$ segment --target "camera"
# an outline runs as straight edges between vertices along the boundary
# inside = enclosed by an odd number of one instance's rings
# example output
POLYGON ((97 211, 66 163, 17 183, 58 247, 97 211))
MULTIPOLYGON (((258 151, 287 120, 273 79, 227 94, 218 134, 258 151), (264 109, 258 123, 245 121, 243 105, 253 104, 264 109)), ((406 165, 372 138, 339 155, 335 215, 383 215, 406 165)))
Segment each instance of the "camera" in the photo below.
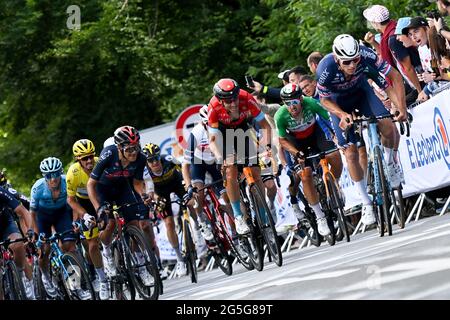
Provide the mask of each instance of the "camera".
POLYGON ((436 19, 436 20, 440 18, 441 17, 438 11, 436 10, 430 10, 432 11, 428 11, 426 14, 428 18, 436 19))
POLYGON ((245 75, 245 79, 247 87, 252 88, 254 88, 255 85, 254 84, 253 79, 251 75, 245 75))

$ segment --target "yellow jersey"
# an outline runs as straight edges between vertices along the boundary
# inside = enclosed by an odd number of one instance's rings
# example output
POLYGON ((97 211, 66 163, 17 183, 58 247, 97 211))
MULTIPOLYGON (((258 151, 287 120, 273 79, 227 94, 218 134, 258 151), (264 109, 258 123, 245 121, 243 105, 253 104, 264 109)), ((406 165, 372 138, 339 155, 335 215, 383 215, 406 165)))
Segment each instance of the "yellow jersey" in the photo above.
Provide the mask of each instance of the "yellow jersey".
MULTIPOLYGON (((66 175, 66 179, 67 191, 68 196, 76 196, 82 199, 89 199, 87 189, 87 183, 89 179, 89 175, 84 171, 79 162, 76 162, 70 166, 66 175)), ((94 157, 94 168, 98 161, 98 157, 94 157)))

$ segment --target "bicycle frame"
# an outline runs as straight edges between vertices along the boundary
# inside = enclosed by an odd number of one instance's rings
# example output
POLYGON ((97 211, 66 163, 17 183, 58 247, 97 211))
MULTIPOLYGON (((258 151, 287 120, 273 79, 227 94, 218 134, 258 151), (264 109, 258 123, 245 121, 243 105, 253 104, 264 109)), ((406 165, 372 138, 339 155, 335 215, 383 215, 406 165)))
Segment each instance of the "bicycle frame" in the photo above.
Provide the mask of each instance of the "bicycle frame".
MULTIPOLYGON (((382 193, 382 189, 380 177, 380 173, 377 166, 375 164, 375 154, 374 149, 378 146, 381 152, 384 153, 382 146, 381 141, 379 137, 377 125, 377 120, 373 118, 368 121, 369 153, 369 163, 368 170, 373 170, 374 178, 374 184, 376 196, 375 200, 377 205, 382 205, 383 203, 382 193)), ((387 174, 385 162, 383 158, 382 160, 384 173, 387 174)), ((391 181, 387 180, 388 185, 388 189, 391 190, 390 182, 391 181)))
POLYGON ((39 239, 36 244, 36 248, 41 248, 43 242, 44 243, 50 243, 50 251, 49 255, 51 268, 62 269, 64 274, 64 280, 68 278, 69 274, 61 260, 61 259, 64 254, 58 244, 58 241, 60 237, 60 235, 56 234, 52 235, 49 239, 44 240, 43 235, 42 233, 40 236, 39 234, 39 239))

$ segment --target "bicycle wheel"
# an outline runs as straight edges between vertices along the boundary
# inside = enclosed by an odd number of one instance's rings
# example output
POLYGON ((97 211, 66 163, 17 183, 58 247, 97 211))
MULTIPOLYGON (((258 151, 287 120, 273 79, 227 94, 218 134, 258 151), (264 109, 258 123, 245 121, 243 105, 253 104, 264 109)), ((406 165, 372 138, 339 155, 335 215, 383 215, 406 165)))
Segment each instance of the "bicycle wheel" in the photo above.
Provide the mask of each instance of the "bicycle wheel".
POLYGON ((227 233, 223 226, 220 222, 220 220, 217 220, 213 217, 211 217, 210 222, 212 229, 215 243, 217 247, 212 249, 213 253, 212 253, 215 260, 216 265, 227 275, 232 275, 232 260, 227 250, 230 246, 227 233))
POLYGON ((338 187, 336 186, 336 182, 330 173, 326 173, 325 177, 328 190, 330 195, 329 204, 333 211, 337 214, 339 227, 341 231, 347 242, 350 242, 350 232, 349 232, 344 211, 344 207, 342 203, 341 198, 338 191, 338 187))
POLYGON ((88 274, 85 269, 83 264, 77 254, 70 252, 66 252, 60 259, 63 266, 60 270, 60 278, 68 296, 68 300, 96 300, 96 296, 91 282, 88 274))
POLYGON ((193 283, 197 283, 198 278, 197 271, 196 263, 197 257, 196 249, 193 241, 192 236, 190 229, 190 225, 188 221, 184 220, 183 222, 184 242, 184 251, 188 274, 190 274, 192 284, 193 283))
POLYGON ((259 225, 262 234, 266 243, 270 254, 278 266, 281 266, 283 261, 282 256, 281 248, 278 239, 274 221, 264 197, 263 198, 263 194, 258 185, 254 184, 251 189, 251 195, 254 205, 256 213, 256 219, 259 225))
POLYGON ((249 233, 244 235, 240 235, 240 241, 242 245, 243 250, 245 251, 248 256, 249 261, 257 271, 262 271, 264 266, 264 259, 263 240, 258 227, 254 223, 252 218, 248 216, 246 222, 250 229, 249 233))
POLYGON ((5 274, 3 280, 4 295, 6 300, 27 300, 23 283, 18 271, 16 264, 12 261, 7 261, 5 267, 5 274))
POLYGON ((254 265, 248 256, 244 249, 244 245, 238 241, 238 236, 232 237, 230 233, 233 230, 235 230, 234 217, 225 210, 220 209, 221 216, 218 220, 222 225, 223 229, 227 232, 226 233, 230 246, 231 252, 246 269, 250 271, 254 269, 254 265))
POLYGON ((123 237, 124 237, 126 244, 126 257, 129 267, 130 275, 139 294, 144 300, 157 300, 161 289, 161 281, 159 271, 154 253, 150 248, 148 241, 141 229, 133 225, 130 225, 125 228, 123 237), (152 277, 150 286, 145 284, 139 275, 142 271, 145 271, 152 277))
POLYGON ((387 231, 389 236, 393 235, 392 234, 392 228, 390 210, 390 200, 389 185, 386 179, 383 163, 382 155, 379 147, 375 147, 374 151, 374 155, 378 169, 379 177, 381 184, 382 199, 383 201, 382 205, 379 209, 383 216, 384 222, 384 228, 387 228, 383 231, 387 231))
POLYGON ((404 229, 406 220, 406 215, 403 197, 402 194, 402 186, 398 187, 400 188, 392 189, 390 194, 391 200, 392 205, 393 203, 394 212, 396 219, 398 225, 400 229, 404 229), (397 195, 396 197, 395 191, 397 191, 397 195))
POLYGON ((115 298, 118 300, 135 300, 136 294, 136 290, 127 268, 123 253, 120 247, 121 245, 120 240, 118 241, 114 241, 112 245, 112 254, 117 271, 117 275, 111 279, 112 292, 114 292, 115 298))
POLYGON ((36 299, 37 300, 46 300, 47 295, 44 287, 42 281, 42 277, 41 279, 42 274, 38 264, 37 256, 33 256, 32 272, 33 280, 34 291, 36 299))
POLYGON ((304 205, 304 209, 305 217, 309 224, 309 228, 300 223, 300 228, 304 233, 311 243, 313 245, 319 248, 323 239, 321 235, 319 234, 316 220, 313 212, 302 191, 300 189, 297 195, 300 200, 304 205))

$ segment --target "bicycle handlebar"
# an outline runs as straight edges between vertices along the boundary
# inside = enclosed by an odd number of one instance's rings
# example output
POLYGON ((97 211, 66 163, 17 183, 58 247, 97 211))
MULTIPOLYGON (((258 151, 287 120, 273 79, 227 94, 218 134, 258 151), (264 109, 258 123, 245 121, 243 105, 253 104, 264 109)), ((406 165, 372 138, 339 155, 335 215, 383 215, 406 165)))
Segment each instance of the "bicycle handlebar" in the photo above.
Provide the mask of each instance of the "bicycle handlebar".
POLYGON ((26 238, 20 238, 13 240, 7 239, 1 242, 0 241, 0 246, 2 246, 6 248, 11 244, 19 242, 26 242, 29 240, 26 238))

